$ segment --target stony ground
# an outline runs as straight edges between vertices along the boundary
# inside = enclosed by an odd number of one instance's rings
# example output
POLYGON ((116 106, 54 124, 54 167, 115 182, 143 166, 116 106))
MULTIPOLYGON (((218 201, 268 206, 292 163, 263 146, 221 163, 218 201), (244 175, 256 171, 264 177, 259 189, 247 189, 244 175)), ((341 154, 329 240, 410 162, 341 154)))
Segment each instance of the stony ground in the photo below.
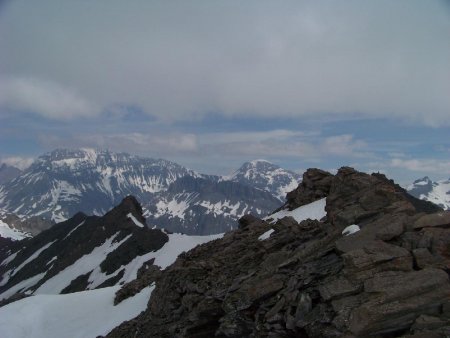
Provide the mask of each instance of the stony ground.
MULTIPOLYGON (((224 238, 198 247, 182 256, 169 268, 150 277, 143 272, 144 283, 157 282, 146 311, 136 318, 123 324, 111 332, 107 337, 368 337, 450 337, 450 285, 448 276, 450 260, 450 213, 446 213, 431 204, 412 198, 402 189, 380 174, 367 175, 344 166, 335 176, 315 168, 307 171, 300 186, 288 195, 288 200, 284 208, 292 209, 327 196, 326 218, 320 221, 307 220, 300 223, 291 218, 283 218, 274 224, 249 216, 242 218, 238 230, 226 234, 224 238), (351 224, 357 224, 361 230, 348 236, 342 235, 342 231, 351 224), (268 239, 262 241, 257 238, 270 229, 275 230, 268 239)), ((137 281, 129 289, 136 288, 137 281)))

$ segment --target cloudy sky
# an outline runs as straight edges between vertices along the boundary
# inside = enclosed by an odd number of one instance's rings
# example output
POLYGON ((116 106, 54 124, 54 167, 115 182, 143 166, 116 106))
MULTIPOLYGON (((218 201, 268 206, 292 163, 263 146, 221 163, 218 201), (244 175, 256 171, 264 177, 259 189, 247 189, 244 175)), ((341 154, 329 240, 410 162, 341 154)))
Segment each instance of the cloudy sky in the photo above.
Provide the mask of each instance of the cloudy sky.
POLYGON ((293 170, 315 167, 331 169, 347 164, 366 171, 380 171, 403 183, 425 175, 438 179, 450 177, 450 0, 306 1, 217 1, 21 0, 0 0, 0 161, 25 165, 32 158, 58 147, 93 147, 169 159, 206 173, 228 173, 246 160, 263 158, 293 170))

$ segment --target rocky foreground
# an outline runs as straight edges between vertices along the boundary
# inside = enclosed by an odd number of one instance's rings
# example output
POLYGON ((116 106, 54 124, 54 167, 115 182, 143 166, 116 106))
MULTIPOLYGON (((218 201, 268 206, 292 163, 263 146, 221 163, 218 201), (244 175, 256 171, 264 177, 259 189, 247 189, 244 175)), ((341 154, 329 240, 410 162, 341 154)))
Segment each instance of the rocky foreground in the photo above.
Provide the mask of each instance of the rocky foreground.
POLYGON ((411 197, 401 188, 380 174, 367 175, 344 166, 335 176, 317 169, 310 169, 304 175, 301 185, 288 195, 288 201, 283 208, 291 210, 325 197, 327 216, 320 221, 305 220, 299 223, 289 216, 273 222, 248 216, 241 219, 239 229, 226 234, 223 238, 200 246, 180 256, 174 264, 161 272, 153 273, 151 269, 140 274, 141 286, 138 279, 134 283, 134 289, 156 280, 156 285, 146 310, 133 320, 124 323, 110 333, 108 337, 364 337, 450 337, 450 285, 448 276, 450 260, 450 214, 429 203, 411 197), (346 229, 358 232, 346 235, 346 229))

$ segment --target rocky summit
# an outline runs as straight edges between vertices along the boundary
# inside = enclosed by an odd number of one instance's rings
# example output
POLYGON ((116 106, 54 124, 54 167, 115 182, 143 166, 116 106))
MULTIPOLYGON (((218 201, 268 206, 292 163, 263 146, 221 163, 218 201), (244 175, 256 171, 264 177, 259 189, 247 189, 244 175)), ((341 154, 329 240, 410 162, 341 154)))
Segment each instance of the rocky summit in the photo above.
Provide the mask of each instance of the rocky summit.
POLYGON ((225 234, 223 238, 201 245, 182 255, 168 268, 154 276, 156 284, 146 310, 134 319, 124 323, 109 333, 108 337, 375 337, 450 337, 450 284, 449 280, 450 248, 450 214, 430 203, 415 198, 381 174, 365 174, 344 166, 335 175, 316 169, 307 170, 299 187, 288 195, 287 203, 273 215, 263 219, 248 215, 241 218, 238 229, 225 234), (317 216, 304 219, 313 212, 317 216))

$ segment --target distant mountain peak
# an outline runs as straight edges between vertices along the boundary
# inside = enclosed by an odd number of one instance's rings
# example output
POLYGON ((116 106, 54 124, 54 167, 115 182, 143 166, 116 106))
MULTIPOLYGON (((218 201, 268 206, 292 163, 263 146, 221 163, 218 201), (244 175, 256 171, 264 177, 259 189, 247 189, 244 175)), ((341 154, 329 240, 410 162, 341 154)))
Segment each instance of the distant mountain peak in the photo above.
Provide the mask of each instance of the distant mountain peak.
POLYGON ((295 189, 301 180, 301 175, 291 171, 281 168, 281 167, 266 160, 260 159, 245 162, 238 170, 237 170, 232 174, 223 178, 225 180, 229 180, 245 184, 254 186, 259 189, 270 192, 281 201, 284 201, 287 193, 295 189))
POLYGON ((265 163, 268 164, 272 164, 273 166, 273 163, 267 160, 263 159, 257 159, 253 160, 245 163, 250 163, 250 164, 255 166, 256 165, 265 163))
POLYGON ((410 185, 407 188, 408 193, 417 198, 429 201, 443 208, 443 209, 450 210, 450 179, 448 180, 433 181, 427 176, 416 180, 410 185))

